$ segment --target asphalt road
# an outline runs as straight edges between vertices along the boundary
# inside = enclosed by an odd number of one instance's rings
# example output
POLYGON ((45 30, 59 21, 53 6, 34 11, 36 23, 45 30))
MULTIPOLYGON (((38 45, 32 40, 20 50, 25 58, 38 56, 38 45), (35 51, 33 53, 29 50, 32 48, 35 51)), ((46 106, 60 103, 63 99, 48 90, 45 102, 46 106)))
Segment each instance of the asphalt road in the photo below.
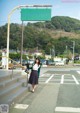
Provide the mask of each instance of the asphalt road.
POLYGON ((24 110, 16 109, 15 108, 9 113, 80 113, 80 68, 78 67, 43 67, 45 68, 41 68, 41 72, 39 80, 39 84, 36 90, 33 94, 30 92, 28 92, 26 98, 20 103, 24 105, 29 105, 27 106, 29 107, 24 110))
POLYGON ((43 74, 41 76, 39 80, 39 83, 42 84, 58 84, 60 85, 59 89, 58 94, 56 105, 54 112, 57 113, 67 113, 65 112, 70 113, 68 112, 72 113, 76 113, 76 112, 80 113, 80 71, 79 67, 65 67, 67 68, 63 67, 62 68, 60 67, 61 68, 57 67, 59 68, 52 67, 54 68, 50 68, 48 69, 47 67, 47 71, 43 74))

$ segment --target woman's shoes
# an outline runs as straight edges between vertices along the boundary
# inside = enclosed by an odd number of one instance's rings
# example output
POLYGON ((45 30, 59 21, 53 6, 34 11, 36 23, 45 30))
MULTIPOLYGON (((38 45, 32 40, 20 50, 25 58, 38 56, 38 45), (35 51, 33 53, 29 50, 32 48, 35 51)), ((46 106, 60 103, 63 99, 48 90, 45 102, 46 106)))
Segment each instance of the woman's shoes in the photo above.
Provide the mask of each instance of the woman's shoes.
POLYGON ((28 88, 28 91, 34 93, 34 89, 31 90, 29 86, 28 88))
POLYGON ((34 89, 30 91, 32 92, 33 93, 34 93, 34 89))

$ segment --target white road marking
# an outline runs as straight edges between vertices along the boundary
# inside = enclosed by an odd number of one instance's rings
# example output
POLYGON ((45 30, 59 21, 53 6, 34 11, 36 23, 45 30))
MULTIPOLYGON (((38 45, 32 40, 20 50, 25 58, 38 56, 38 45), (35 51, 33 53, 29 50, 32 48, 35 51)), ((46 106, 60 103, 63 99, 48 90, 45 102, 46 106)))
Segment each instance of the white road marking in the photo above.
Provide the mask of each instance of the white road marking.
POLYGON ((75 76, 70 74, 63 74, 62 76, 61 74, 52 74, 51 76, 49 72, 48 74, 46 73, 46 74, 43 74, 41 75, 42 78, 44 76, 46 77, 47 75, 48 79, 46 81, 45 80, 43 82, 45 82, 46 84, 49 83, 49 82, 51 79, 53 80, 51 81, 51 84, 53 82, 54 83, 54 82, 59 82, 60 81, 60 84, 70 84, 70 83, 68 83, 68 82, 75 82, 76 84, 79 85, 79 82, 80 80, 77 80, 75 76), (61 76, 61 80, 60 77, 59 78, 54 78, 54 79, 52 79, 53 78, 53 76, 57 76, 57 75, 60 75, 61 76), (67 78, 65 76, 67 76, 71 78, 67 78), (67 82, 67 83, 64 83, 67 82), (66 81, 64 82, 64 81, 66 81), (65 78, 64 77, 65 77, 65 78), (71 77, 72 77, 72 78, 71 77))
POLYGON ((76 79, 74 75, 72 75, 72 77, 77 85, 78 84, 79 84, 78 80, 76 79))
POLYGON ((61 80, 61 84, 65 83, 64 82, 64 75, 62 75, 61 80))
POLYGON ((27 109, 29 105, 25 104, 17 104, 13 107, 15 108, 20 109, 27 109))
POLYGON ((77 71, 78 74, 80 74, 80 71, 77 71))
POLYGON ((42 77, 46 74, 42 74, 42 75, 39 76, 42 77))
POLYGON ((80 113, 80 108, 76 108, 68 107, 56 107, 55 111, 58 112, 68 112, 71 113, 69 112, 74 113, 80 113))
POLYGON ((53 73, 52 76, 49 77, 49 79, 47 79, 45 83, 47 84, 53 77, 54 75, 53 73))
POLYGON ((47 76, 51 75, 46 73, 41 75, 40 76, 40 77, 47 76))

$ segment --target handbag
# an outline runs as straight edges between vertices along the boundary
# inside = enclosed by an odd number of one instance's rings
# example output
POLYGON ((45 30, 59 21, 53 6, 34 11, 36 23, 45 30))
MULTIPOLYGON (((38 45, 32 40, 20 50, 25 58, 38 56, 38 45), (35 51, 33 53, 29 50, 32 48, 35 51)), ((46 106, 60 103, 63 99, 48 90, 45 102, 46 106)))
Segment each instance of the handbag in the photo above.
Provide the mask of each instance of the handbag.
POLYGON ((25 71, 28 75, 29 73, 29 71, 26 67, 25 71))

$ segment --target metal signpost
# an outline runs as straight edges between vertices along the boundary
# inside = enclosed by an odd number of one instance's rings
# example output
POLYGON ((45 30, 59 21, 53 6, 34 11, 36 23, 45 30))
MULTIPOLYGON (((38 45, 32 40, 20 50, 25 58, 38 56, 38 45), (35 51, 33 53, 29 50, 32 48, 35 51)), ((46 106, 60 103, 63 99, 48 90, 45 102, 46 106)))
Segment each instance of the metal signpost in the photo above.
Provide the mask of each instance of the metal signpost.
MULTIPOLYGON (((22 39, 21 43, 22 43, 21 45, 23 46, 23 25, 23 21, 47 21, 51 20, 51 8, 49 8, 53 6, 50 5, 23 5, 15 7, 9 14, 8 17, 8 21, 7 36, 7 64, 6 68, 8 71, 8 62, 9 58, 8 60, 9 56, 9 42, 10 28, 10 18, 13 12, 17 9, 21 9, 21 14, 22 28, 22 37, 21 41, 22 39)), ((22 47, 21 48, 21 61, 22 63, 22 59, 23 47, 22 47)))

